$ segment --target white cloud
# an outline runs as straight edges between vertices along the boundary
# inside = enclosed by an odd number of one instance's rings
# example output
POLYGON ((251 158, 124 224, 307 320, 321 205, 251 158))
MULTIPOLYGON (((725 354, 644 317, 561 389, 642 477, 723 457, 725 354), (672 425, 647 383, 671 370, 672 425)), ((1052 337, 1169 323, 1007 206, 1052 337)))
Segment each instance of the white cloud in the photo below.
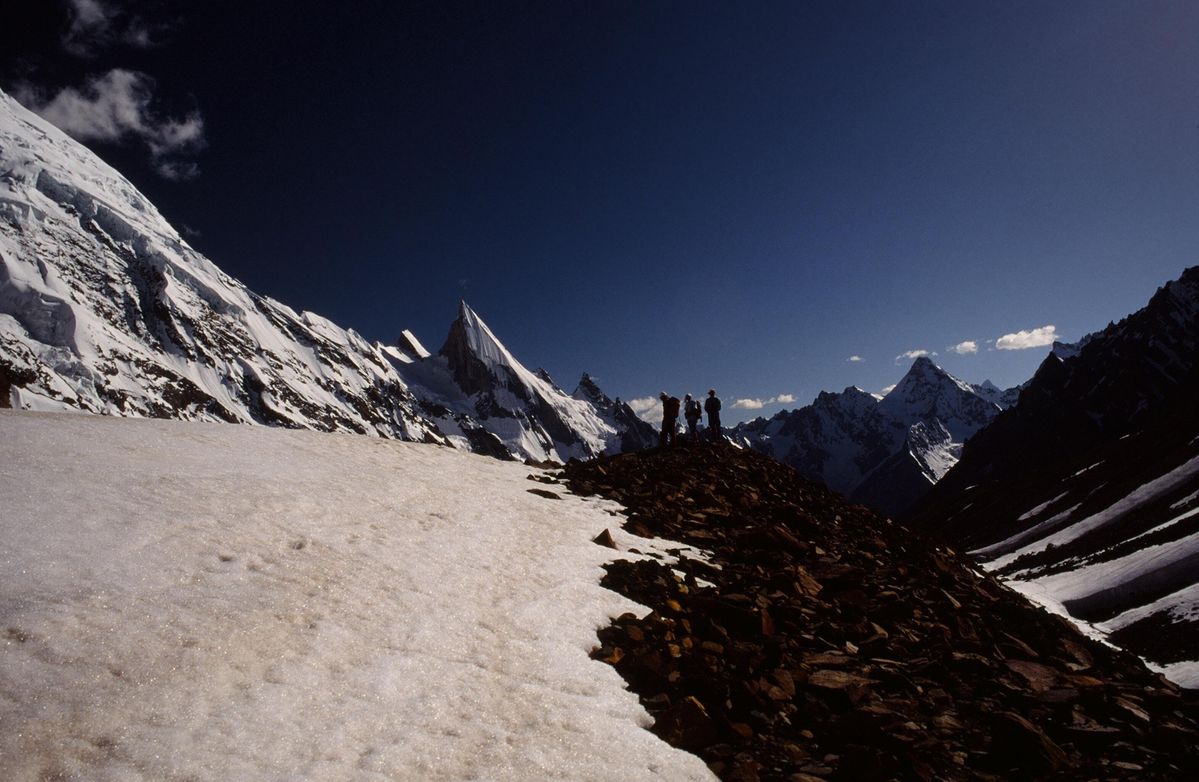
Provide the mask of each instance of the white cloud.
POLYGON ((733 409, 759 410, 768 405, 779 404, 790 404, 795 402, 795 396, 791 394, 781 394, 776 396, 764 399, 756 398, 745 398, 735 400, 732 404, 733 409))
POLYGON ((996 348, 1002 350, 1016 350, 1047 346, 1057 340, 1056 327, 1052 324, 1029 330, 1025 330, 1003 335, 996 340, 996 348))
POLYGON ((948 351, 961 355, 974 354, 978 352, 978 344, 972 340, 967 340, 947 348, 948 351))
POLYGON ((640 418, 651 423, 660 423, 661 419, 661 402, 659 398, 655 396, 648 396, 629 400, 625 400, 629 406, 640 418))
POLYGON ((921 357, 937 356, 937 352, 931 352, 925 349, 914 349, 901 354, 896 357, 895 362, 898 363, 904 359, 915 359, 921 357))
POLYGON ((854 363, 862 362, 865 360, 860 356, 855 354, 849 357, 846 362, 854 363))
POLYGON ((196 110, 182 119, 161 118, 152 110, 153 82, 146 74, 114 68, 102 76, 90 78, 83 89, 65 88, 48 100, 44 100, 34 91, 25 89, 17 96, 22 103, 78 140, 119 143, 133 138, 147 144, 157 173, 169 179, 185 179, 196 175, 198 169, 190 157, 204 146, 204 122, 196 110))

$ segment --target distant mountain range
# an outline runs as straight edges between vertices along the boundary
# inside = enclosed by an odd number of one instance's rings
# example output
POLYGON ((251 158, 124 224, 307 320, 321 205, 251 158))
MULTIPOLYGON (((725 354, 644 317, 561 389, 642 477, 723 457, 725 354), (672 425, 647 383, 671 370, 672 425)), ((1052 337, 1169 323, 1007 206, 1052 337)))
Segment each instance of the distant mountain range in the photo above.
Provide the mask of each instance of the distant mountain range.
POLYGON ((1002 408, 1012 405, 1020 389, 1000 390, 988 381, 976 387, 957 379, 925 357, 919 357, 887 396, 879 397, 852 386, 839 393, 821 393, 811 405, 738 425, 730 432, 735 441, 769 455, 858 502, 892 515, 902 512, 940 480, 959 459, 964 442, 994 418, 1002 408))

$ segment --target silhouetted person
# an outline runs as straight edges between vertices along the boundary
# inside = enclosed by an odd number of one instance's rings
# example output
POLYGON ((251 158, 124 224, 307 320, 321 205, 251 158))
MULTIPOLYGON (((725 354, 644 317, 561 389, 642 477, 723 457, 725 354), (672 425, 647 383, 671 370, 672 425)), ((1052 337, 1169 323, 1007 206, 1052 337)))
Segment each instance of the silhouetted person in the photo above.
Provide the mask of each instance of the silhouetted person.
POLYGON ((665 391, 659 395, 663 405, 663 421, 660 436, 660 446, 664 447, 674 443, 678 417, 680 409, 680 400, 676 397, 670 396, 665 391))
POLYGON ((687 423, 688 431, 688 440, 692 443, 698 442, 698 434, 697 425, 702 416, 701 406, 698 400, 694 400, 690 394, 686 394, 684 400, 684 416, 687 423))
POLYGON ((704 404, 704 409, 708 416, 708 425, 712 442, 718 442, 722 440, 720 416, 721 403, 714 389, 710 389, 708 398, 704 404))

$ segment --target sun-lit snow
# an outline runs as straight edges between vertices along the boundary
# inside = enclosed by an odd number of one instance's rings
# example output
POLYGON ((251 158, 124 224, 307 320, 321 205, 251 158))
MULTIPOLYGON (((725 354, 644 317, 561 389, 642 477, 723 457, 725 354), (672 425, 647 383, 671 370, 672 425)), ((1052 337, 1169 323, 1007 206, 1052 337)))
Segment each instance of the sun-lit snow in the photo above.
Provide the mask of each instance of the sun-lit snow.
POLYGON ((439 433, 423 416, 379 347, 313 313, 301 312, 250 291, 188 245, 134 185, 84 147, 0 91, 0 351, 15 378, 7 401, 18 409, 57 410, 67 407, 105 414, 268 423, 423 440, 441 440, 439 433))
POLYGON ((167 779, 708 779, 710 775, 700 759, 670 748, 642 728, 649 719, 613 669, 587 657, 599 625, 636 605, 598 586, 603 561, 618 554, 589 541, 606 526, 627 546, 604 501, 535 496, 528 468, 442 448, 371 438, 244 426, 0 411, 6 465, 0 475, 0 600, 5 636, 0 668, 0 768, 4 779, 162 780, 167 779))
MULTIPOLYGON (((452 357, 442 355, 430 356, 408 332, 404 339, 412 343, 410 354, 419 358, 395 365, 408 388, 419 399, 452 412, 459 419, 466 416, 499 439, 510 452, 522 458, 562 461, 620 452, 621 433, 602 417, 593 403, 570 396, 540 375, 527 369, 504 345, 480 316, 463 300, 459 306, 459 318, 451 330, 451 339, 461 339, 458 347, 485 369, 491 378, 486 389, 463 389, 456 380, 452 357)), ((452 416, 430 414, 442 431, 453 441, 466 438, 452 416)))

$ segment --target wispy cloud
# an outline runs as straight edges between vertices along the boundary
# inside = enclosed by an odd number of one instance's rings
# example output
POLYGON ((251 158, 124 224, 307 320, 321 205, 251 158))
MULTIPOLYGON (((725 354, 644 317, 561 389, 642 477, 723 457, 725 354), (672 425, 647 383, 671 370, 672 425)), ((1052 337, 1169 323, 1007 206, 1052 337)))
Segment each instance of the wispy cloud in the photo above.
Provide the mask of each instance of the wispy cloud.
POLYGON ((70 12, 70 23, 62 42, 63 48, 70 53, 82 57, 92 56, 99 50, 110 43, 112 25, 118 13, 117 9, 100 0, 69 0, 70 12))
POLYGON ((852 363, 857 363, 862 362, 865 360, 859 355, 854 354, 850 356, 846 361, 852 363))
POLYGON ((778 404, 791 404, 795 402, 795 396, 791 394, 780 394, 773 397, 761 399, 762 398, 749 398, 737 399, 732 403, 732 407, 736 409, 757 410, 769 405, 778 404))
POLYGON ((1025 330, 1003 335, 997 339, 995 345, 998 350, 1018 350, 1052 345, 1057 340, 1056 327, 1052 324, 1029 330, 1025 330))
POLYGON ((114 46, 123 45, 138 48, 149 48, 159 45, 164 34, 170 30, 169 25, 152 24, 143 17, 125 12, 117 0, 68 0, 70 22, 62 38, 63 49, 73 55, 83 58, 91 58, 114 46))
POLYGON ((972 340, 966 340, 947 348, 948 351, 959 355, 974 354, 978 352, 978 343, 972 340))
POLYGON ((197 110, 181 118, 161 117, 153 108, 153 82, 146 74, 120 69, 114 69, 103 75, 91 78, 81 90, 68 86, 46 100, 32 88, 19 89, 17 97, 25 105, 78 140, 122 143, 132 139, 144 143, 150 151, 153 164, 158 173, 168 179, 188 179, 199 173, 193 157, 205 144, 203 119, 197 110))
POLYGON ((938 355, 935 351, 931 352, 925 349, 913 349, 905 352, 897 356, 895 360, 896 364, 905 359, 910 360, 922 357, 936 356, 938 355))

